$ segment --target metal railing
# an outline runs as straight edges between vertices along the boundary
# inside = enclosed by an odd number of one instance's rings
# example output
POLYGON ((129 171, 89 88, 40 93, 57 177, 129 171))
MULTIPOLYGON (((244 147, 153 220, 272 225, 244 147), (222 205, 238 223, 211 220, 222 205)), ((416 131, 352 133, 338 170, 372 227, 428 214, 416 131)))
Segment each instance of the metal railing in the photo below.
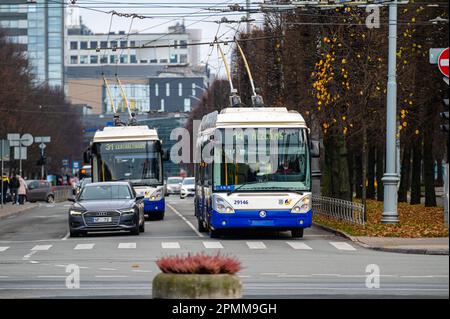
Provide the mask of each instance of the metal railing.
POLYGON ((69 186, 55 186, 53 190, 55 203, 56 202, 63 202, 68 200, 66 199, 73 197, 73 188, 69 186))
POLYGON ((340 199, 331 198, 318 195, 312 195, 312 206, 314 214, 319 214, 332 217, 341 220, 352 223, 361 225, 365 225, 365 210, 364 205, 360 203, 356 203, 340 199))

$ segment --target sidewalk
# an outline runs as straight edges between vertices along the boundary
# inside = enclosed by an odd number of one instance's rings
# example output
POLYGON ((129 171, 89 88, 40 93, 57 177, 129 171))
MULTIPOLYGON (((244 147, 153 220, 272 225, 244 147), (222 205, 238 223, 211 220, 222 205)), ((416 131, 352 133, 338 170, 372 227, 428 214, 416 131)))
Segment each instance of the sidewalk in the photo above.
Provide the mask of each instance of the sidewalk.
POLYGON ((28 202, 23 205, 12 205, 11 203, 7 203, 3 205, 2 209, 0 205, 0 220, 15 214, 18 214, 28 210, 39 206, 39 204, 35 203, 30 203, 28 202))
POLYGON ((388 237, 376 237, 352 236, 346 233, 315 222, 314 225, 331 232, 349 239, 359 245, 366 248, 380 251, 415 254, 440 255, 449 255, 449 237, 427 238, 410 238, 388 237))
POLYGON ((367 237, 359 236, 352 239, 362 246, 371 249, 383 251, 387 251, 401 253, 423 254, 436 255, 449 255, 449 237, 431 238, 406 238, 384 237, 367 237))

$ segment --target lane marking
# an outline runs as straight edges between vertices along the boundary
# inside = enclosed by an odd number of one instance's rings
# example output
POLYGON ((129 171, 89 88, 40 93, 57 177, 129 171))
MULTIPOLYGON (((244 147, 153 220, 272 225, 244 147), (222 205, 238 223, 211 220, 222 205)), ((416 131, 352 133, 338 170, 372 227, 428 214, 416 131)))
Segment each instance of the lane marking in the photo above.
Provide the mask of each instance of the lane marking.
POLYGON ((206 249, 223 249, 223 247, 221 243, 219 242, 208 241, 204 241, 203 244, 206 249))
POLYGON ((35 246, 30 250, 35 251, 43 251, 48 250, 54 245, 37 245, 35 246))
POLYGON ((273 273, 267 272, 269 273, 260 273, 260 275, 267 276, 273 276, 286 275, 286 273, 273 273))
POLYGON ((352 246, 349 244, 345 242, 328 242, 337 249, 340 250, 351 251, 355 251, 356 249, 352 246))
POLYGON ((74 249, 75 250, 88 250, 93 249, 93 248, 95 244, 94 243, 90 243, 88 244, 77 244, 74 249))
POLYGON ((136 249, 136 243, 119 243, 118 248, 119 249, 136 249))
POLYGON ((118 275, 97 275, 94 277, 99 278, 127 278, 130 276, 118 275))
POLYGON ((285 275, 278 275, 279 278, 298 278, 311 277, 308 275, 291 275, 287 274, 285 275))
POLYGON ((162 244, 161 242, 162 248, 167 249, 178 249, 180 248, 180 244, 177 242, 162 242, 162 244))
POLYGON ((68 233, 60 240, 67 240, 70 235, 70 232, 66 232, 68 233))
POLYGON ((267 248, 265 244, 262 242, 246 242, 247 246, 251 249, 265 249, 267 248))
POLYGON ((44 275, 40 276, 37 276, 37 278, 65 278, 68 276, 58 275, 44 275))
POLYGON ((312 250, 312 248, 306 244, 302 242, 285 242, 294 249, 297 250, 312 250))
POLYGON ((113 268, 99 268, 99 270, 108 271, 117 271, 117 269, 113 268))
POLYGON ((171 205, 167 203, 167 206, 176 214, 184 221, 188 224, 188 225, 197 235, 197 236, 202 238, 205 236, 199 232, 190 221, 189 221, 180 213, 171 205))
POLYGON ((9 276, 4 276, 0 275, 0 278, 9 278, 9 276))
POLYGON ((37 261, 33 261, 33 260, 29 262, 32 264, 39 264, 39 262, 37 261))
POLYGON ((0 247, 0 252, 1 252, 5 251, 11 247, 8 246, 2 246, 4 247, 0 247))
POLYGON ((37 250, 33 251, 32 251, 28 254, 23 257, 23 260, 27 260, 28 259, 33 255, 38 252, 37 251, 37 250))
POLYGON ((145 273, 150 273, 153 271, 145 270, 132 270, 132 272, 145 273))

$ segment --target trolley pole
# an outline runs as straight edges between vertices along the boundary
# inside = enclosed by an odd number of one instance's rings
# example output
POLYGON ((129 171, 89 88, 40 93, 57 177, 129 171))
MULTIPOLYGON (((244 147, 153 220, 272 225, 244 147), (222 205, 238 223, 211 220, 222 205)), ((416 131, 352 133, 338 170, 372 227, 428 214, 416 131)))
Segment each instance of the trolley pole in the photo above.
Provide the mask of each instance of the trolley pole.
POLYGON ((396 71, 397 32, 397 1, 395 0, 389 4, 389 42, 388 65, 387 103, 386 134, 386 168, 385 173, 382 179, 384 186, 384 205, 381 223, 386 224, 395 224, 399 222, 397 208, 397 186, 399 179, 396 170, 396 114, 397 94, 396 71))

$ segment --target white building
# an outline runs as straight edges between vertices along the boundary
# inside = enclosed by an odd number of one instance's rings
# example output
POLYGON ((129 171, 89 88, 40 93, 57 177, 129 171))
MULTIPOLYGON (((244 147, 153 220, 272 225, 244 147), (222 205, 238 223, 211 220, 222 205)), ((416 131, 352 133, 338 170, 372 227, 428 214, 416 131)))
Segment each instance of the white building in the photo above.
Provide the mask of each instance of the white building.
POLYGON ((112 32, 109 34, 95 34, 85 27, 69 30, 66 45, 65 66, 80 66, 87 65, 94 66, 124 64, 127 65, 139 64, 152 65, 186 65, 195 66, 199 64, 199 46, 188 47, 187 43, 195 43, 201 40, 201 30, 187 30, 183 24, 179 24, 169 27, 168 33, 150 33, 136 34, 132 31, 129 36, 123 30, 116 33, 112 32), (135 49, 127 47, 157 46, 165 46, 172 45, 174 47, 142 48, 135 49), (114 51, 108 48, 116 48, 114 51))

